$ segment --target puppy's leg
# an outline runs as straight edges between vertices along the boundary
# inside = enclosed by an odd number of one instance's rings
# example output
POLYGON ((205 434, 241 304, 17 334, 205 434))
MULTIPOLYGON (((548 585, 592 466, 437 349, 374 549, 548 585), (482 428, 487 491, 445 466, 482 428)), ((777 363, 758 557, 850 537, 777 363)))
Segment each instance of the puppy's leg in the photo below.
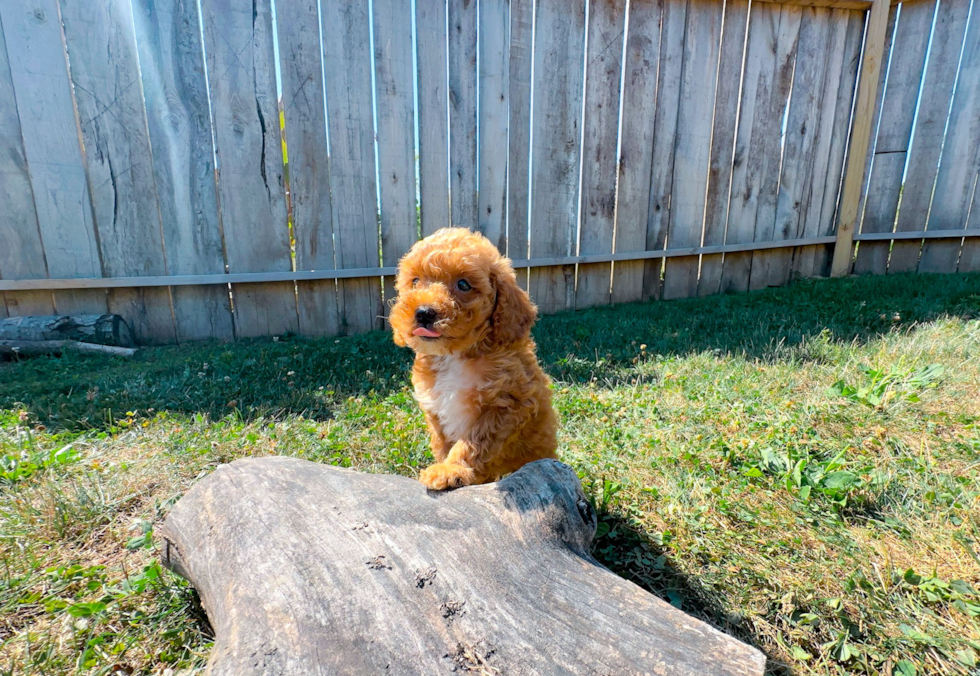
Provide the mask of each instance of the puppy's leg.
POLYGON ((506 440, 527 421, 528 415, 523 409, 499 408, 484 412, 477 420, 464 438, 459 440, 453 445, 445 459, 425 469, 420 475, 419 480, 429 488, 435 490, 441 490, 483 483, 493 478, 487 471, 488 465, 493 458, 499 454, 506 440))
POLYGON ((449 448, 440 423, 437 417, 427 412, 424 413, 430 437, 430 446, 433 456, 437 462, 441 462, 446 458, 449 448))
POLYGON ((483 463, 478 460, 481 453, 466 440, 459 440, 454 445, 445 459, 434 464, 422 471, 419 480, 429 488, 435 490, 443 490, 447 488, 455 488, 478 483, 482 483, 487 479, 482 476, 482 472, 478 473, 476 467, 482 468, 483 463))

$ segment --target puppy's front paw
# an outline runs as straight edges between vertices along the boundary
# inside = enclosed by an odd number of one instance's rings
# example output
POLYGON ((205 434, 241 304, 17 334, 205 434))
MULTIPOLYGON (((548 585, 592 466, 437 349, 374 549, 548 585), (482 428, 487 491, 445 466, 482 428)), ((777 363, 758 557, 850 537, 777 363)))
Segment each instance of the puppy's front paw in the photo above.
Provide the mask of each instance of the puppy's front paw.
POLYGON ((473 469, 467 466, 453 463, 440 462, 430 466, 421 472, 419 480, 431 490, 442 490, 470 485, 475 481, 475 473, 473 469))

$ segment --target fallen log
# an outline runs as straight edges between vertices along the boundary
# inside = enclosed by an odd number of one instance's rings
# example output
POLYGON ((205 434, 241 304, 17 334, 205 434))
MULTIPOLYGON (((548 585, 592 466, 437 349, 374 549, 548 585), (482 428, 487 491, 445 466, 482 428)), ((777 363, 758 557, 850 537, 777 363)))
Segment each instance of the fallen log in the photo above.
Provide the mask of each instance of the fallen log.
POLYGON ((48 316, 23 316, 0 319, 0 340, 37 342, 46 341, 73 340, 86 343, 130 347, 135 345, 133 333, 123 318, 114 314, 98 315, 48 316))
POLYGON ((130 348, 65 340, 28 341, 6 340, 0 340, 0 354, 19 356, 54 354, 59 354, 66 350, 91 354, 103 354, 115 356, 131 357, 138 351, 134 348, 130 348))
POLYGON ((221 466, 178 501, 162 528, 162 561, 196 587, 217 636, 207 673, 217 675, 397 674, 404 675, 470 673, 528 676, 534 674, 598 674, 762 675, 766 660, 760 652, 695 619, 601 566, 588 554, 597 520, 573 470, 551 459, 532 463, 498 483, 446 492, 428 492, 419 482, 403 477, 364 474, 292 458, 245 459, 221 466))

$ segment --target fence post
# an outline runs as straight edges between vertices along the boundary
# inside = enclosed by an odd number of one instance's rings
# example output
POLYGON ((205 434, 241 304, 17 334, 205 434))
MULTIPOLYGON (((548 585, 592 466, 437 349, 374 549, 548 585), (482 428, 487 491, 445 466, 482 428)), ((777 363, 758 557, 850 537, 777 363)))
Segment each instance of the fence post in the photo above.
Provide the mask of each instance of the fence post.
POLYGON ((851 272, 853 256, 853 241, 863 181, 875 102, 878 93, 879 71, 882 66, 883 52, 890 4, 889 0, 873 0, 869 18, 865 49, 851 133, 851 143, 846 167, 840 207, 840 215, 831 273, 833 277, 845 276, 851 272))

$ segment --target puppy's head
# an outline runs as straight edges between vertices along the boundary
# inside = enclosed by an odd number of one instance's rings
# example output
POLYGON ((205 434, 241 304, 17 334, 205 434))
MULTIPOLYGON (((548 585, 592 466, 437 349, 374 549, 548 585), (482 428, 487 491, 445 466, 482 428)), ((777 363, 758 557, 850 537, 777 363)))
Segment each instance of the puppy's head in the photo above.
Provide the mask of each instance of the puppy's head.
POLYGON ((441 355, 468 350, 479 343, 489 347, 506 346, 527 338, 538 313, 526 293, 519 287, 511 264, 483 235, 460 228, 444 228, 415 244, 399 263, 396 284, 398 295, 389 316, 396 343, 423 354, 441 355))

